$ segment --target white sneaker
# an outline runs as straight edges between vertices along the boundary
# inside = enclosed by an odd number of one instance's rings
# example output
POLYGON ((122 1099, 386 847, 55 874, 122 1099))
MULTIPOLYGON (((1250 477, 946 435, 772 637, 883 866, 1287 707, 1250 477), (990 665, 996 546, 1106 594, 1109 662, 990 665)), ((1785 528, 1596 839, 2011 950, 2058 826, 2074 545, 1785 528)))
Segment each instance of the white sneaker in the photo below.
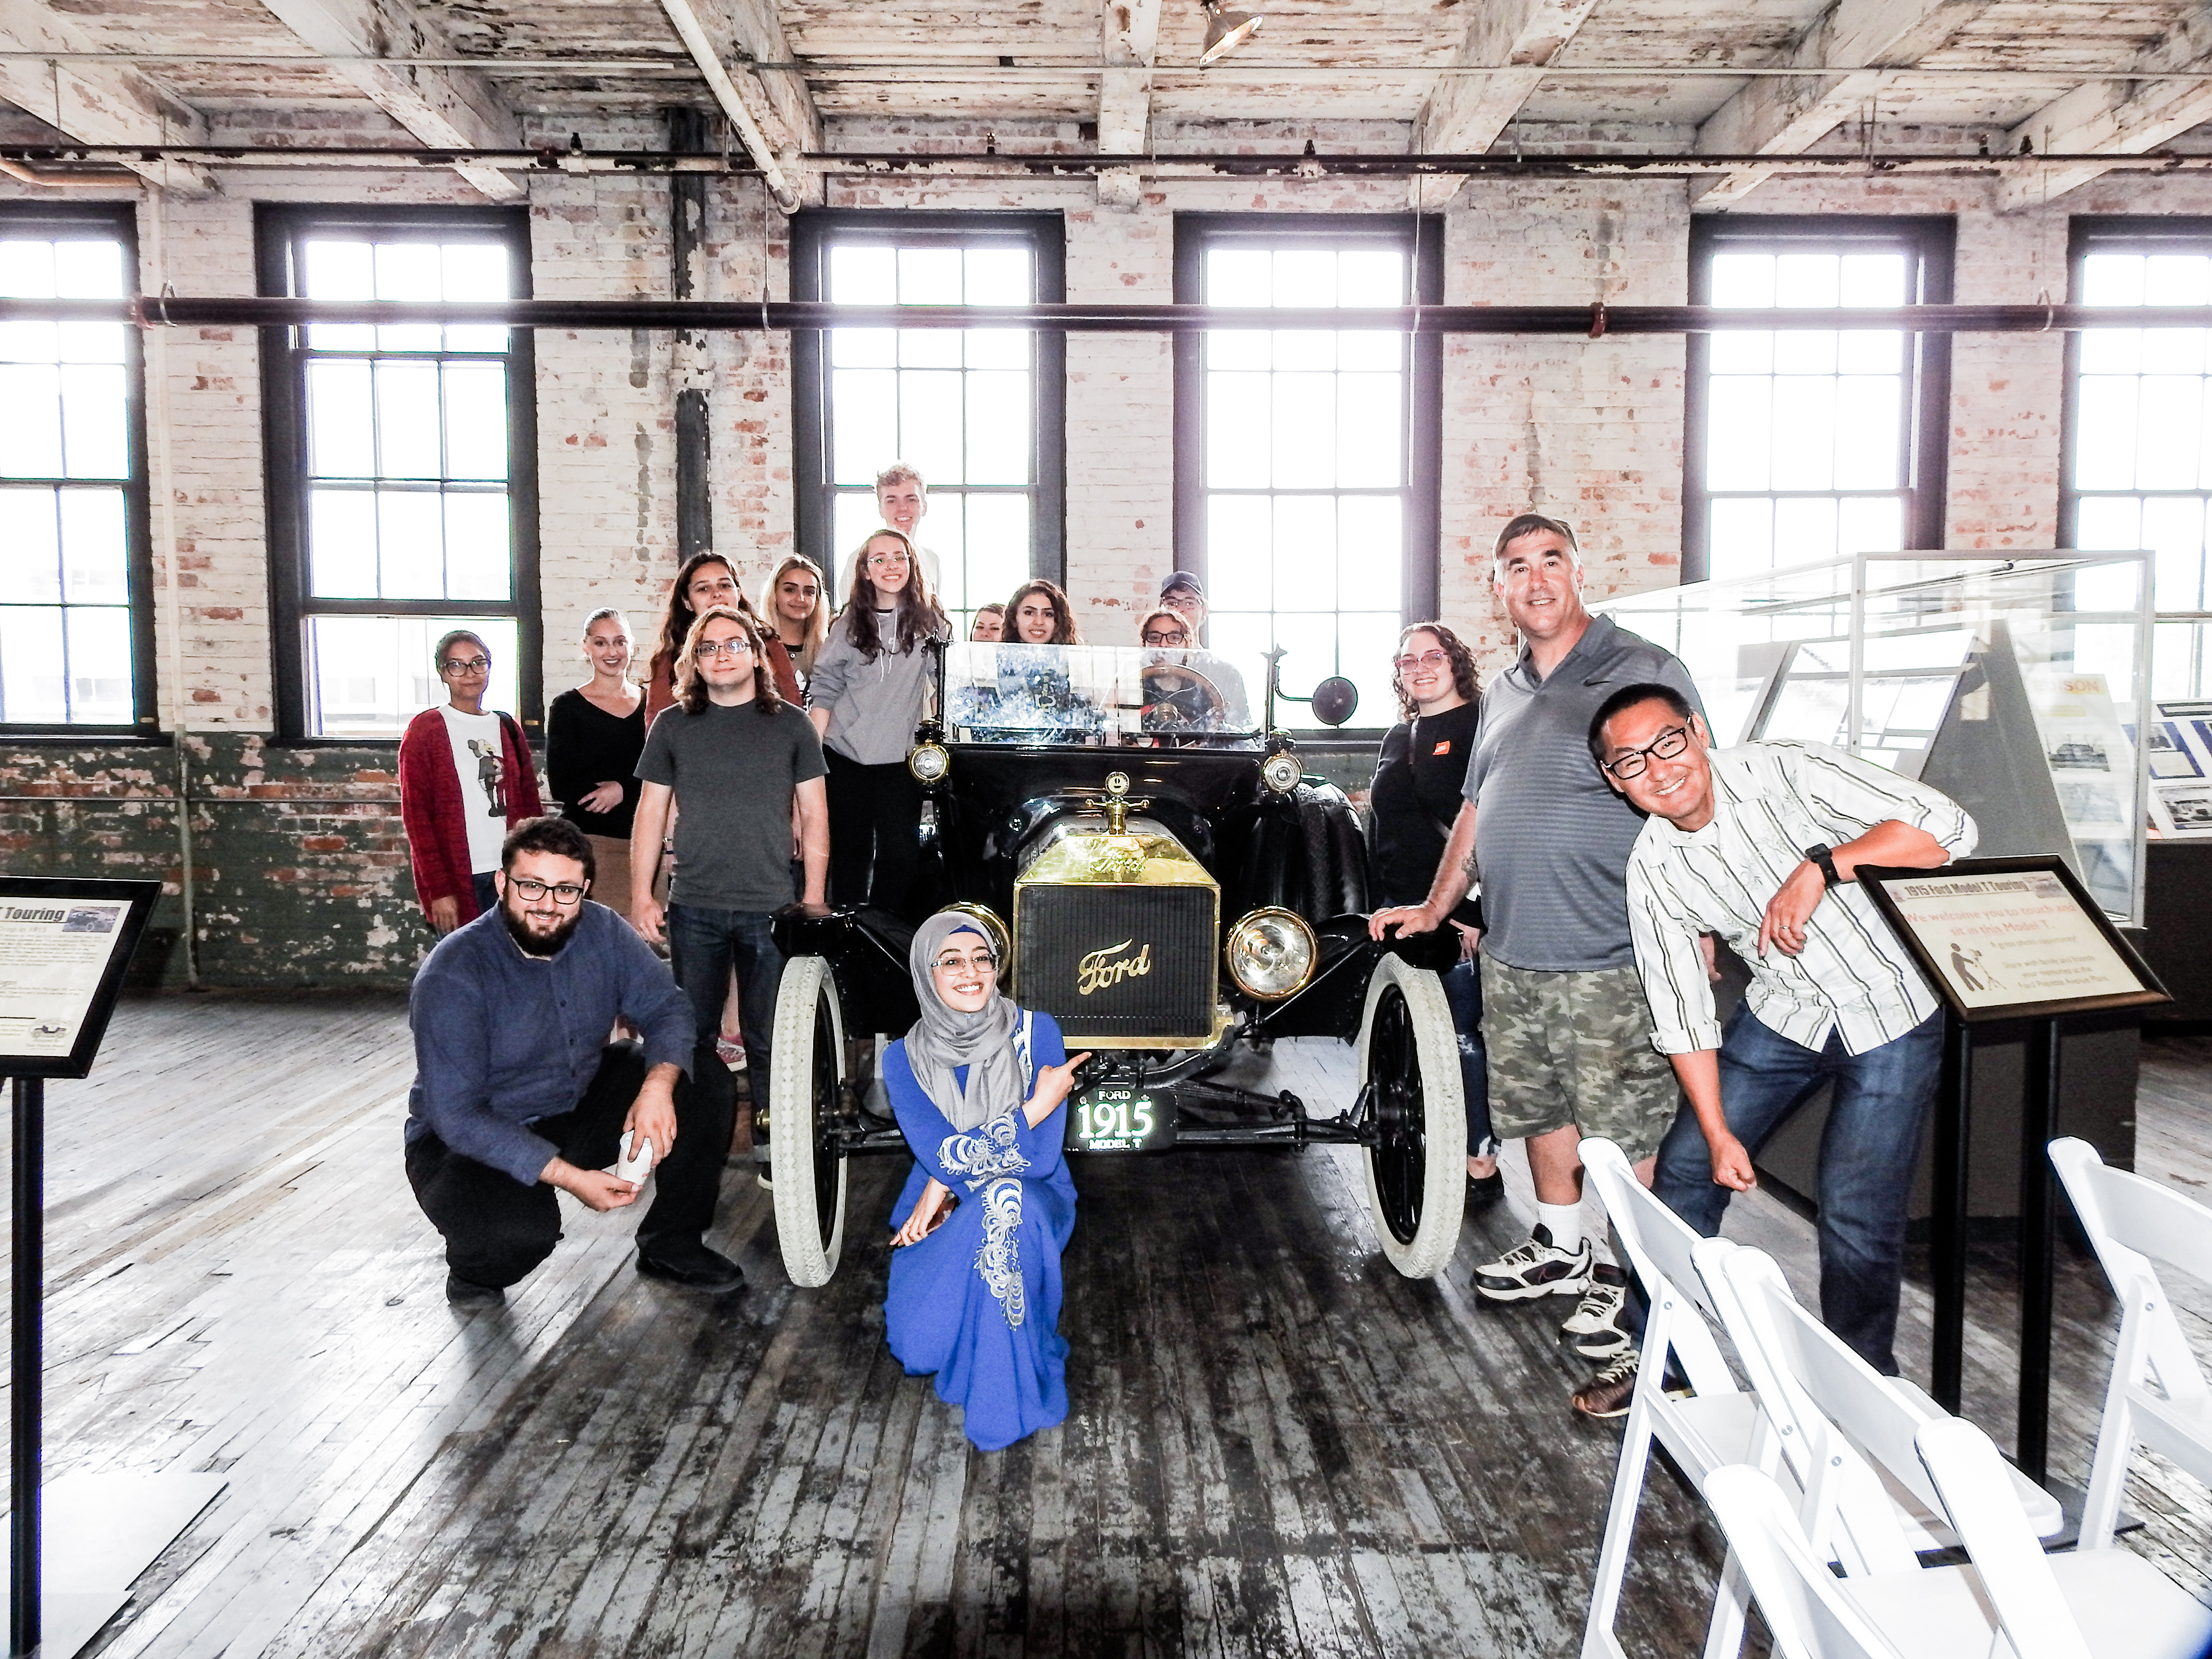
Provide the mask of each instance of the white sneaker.
POLYGON ((1554 1245, 1547 1228, 1539 1223, 1529 1239, 1497 1260, 1477 1267, 1472 1286, 1483 1299, 1496 1302, 1513 1302, 1553 1295, 1580 1295, 1589 1285, 1592 1261, 1591 1243, 1586 1239, 1579 1240, 1571 1252, 1554 1245))
POLYGON ((1635 1346, 1626 1320, 1627 1279, 1624 1270, 1613 1263, 1601 1262, 1593 1265, 1589 1284, 1574 1313, 1561 1325, 1561 1337, 1583 1358, 1595 1362, 1608 1362, 1635 1346))

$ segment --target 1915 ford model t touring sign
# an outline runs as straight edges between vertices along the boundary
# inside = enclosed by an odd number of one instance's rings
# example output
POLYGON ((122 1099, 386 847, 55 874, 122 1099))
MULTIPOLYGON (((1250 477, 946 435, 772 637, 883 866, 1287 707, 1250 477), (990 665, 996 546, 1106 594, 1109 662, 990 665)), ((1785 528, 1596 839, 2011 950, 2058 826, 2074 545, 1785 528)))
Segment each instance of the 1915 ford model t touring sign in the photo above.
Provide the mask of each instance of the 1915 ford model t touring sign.
MULTIPOLYGON (((919 917, 948 907, 965 912, 993 941, 1010 995, 1056 1018, 1070 1047, 1095 1054, 1066 1105, 1066 1150, 1073 1154, 1158 1153, 1224 1146, 1357 1146, 1376 1235, 1391 1264, 1408 1277, 1434 1276, 1455 1247, 1464 1203, 1465 1121, 1457 1042, 1439 978, 1457 947, 1449 935, 1375 944, 1366 937, 1367 863, 1362 827, 1340 790, 1304 776, 1292 741, 1273 728, 1273 664, 1237 665, 1208 651, 956 643, 941 649, 936 714, 920 729, 908 766, 924 788, 925 875, 914 915, 863 909, 780 916, 775 934, 787 961, 779 990, 768 1097, 775 1203, 783 1261, 795 1284, 821 1285, 836 1272, 845 1241, 848 1159, 905 1150, 899 1131, 852 1065, 851 1036, 906 1031, 917 1018, 906 951, 919 917), (1357 1094, 1330 1111, 1217 1082, 1238 1045, 1290 1036, 1327 1036, 1358 1045, 1357 1094), (1262 686, 1258 710, 1249 709, 1246 684, 1262 686)), ((1325 681, 1310 701, 1324 721, 1340 725, 1357 700, 1348 683, 1325 681)))

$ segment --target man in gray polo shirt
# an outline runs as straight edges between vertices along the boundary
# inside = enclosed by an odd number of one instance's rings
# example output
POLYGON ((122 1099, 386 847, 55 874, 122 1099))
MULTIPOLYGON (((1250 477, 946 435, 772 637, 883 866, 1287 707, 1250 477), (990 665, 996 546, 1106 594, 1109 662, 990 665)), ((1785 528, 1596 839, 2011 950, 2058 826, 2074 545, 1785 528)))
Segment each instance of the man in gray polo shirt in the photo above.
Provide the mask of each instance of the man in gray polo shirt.
POLYGON ((1626 897, 1626 867, 1644 819, 1607 785, 1589 756, 1589 720, 1613 690, 1644 679, 1675 688, 1695 705, 1698 693, 1674 655, 1583 608, 1582 558, 1571 526, 1533 513, 1506 524, 1493 551, 1493 584, 1523 643, 1520 659, 1486 688, 1461 811, 1425 903, 1376 912, 1370 930, 1379 939, 1391 926, 1412 934, 1437 928, 1480 875, 1487 929, 1480 943, 1485 1033, 1495 1133, 1525 1140, 1540 1212, 1531 1239, 1477 1270, 1474 1288, 1497 1303, 1571 1295, 1582 1299, 1562 1332, 1586 1358, 1613 1362, 1634 1353, 1624 1310, 1626 1278, 1616 1264, 1595 1261, 1581 1224, 1580 1136, 1600 1133, 1622 1145, 1644 1179, 1678 1109, 1675 1079, 1651 1045, 1648 1009, 1637 974, 1626 897))

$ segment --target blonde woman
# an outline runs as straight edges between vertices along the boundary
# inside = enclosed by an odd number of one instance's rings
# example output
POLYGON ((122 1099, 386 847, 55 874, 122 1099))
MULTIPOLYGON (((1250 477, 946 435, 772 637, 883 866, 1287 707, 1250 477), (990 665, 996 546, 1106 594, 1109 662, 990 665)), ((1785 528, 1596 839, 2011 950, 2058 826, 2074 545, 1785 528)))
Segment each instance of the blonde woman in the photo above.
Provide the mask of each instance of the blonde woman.
POLYGON ((768 586, 773 633, 784 647, 803 687, 810 679, 825 640, 830 609, 826 595, 826 580, 821 569, 811 559, 793 553, 777 564, 768 586))
POLYGON ((645 693, 628 678, 634 659, 633 643, 623 612, 610 606, 592 612, 585 623, 581 652, 592 672, 586 683, 558 694, 549 707, 546 730, 547 778, 564 817, 585 834, 593 848, 596 872, 592 896, 628 919, 630 884, 628 854, 639 787, 634 773, 646 739, 645 693))

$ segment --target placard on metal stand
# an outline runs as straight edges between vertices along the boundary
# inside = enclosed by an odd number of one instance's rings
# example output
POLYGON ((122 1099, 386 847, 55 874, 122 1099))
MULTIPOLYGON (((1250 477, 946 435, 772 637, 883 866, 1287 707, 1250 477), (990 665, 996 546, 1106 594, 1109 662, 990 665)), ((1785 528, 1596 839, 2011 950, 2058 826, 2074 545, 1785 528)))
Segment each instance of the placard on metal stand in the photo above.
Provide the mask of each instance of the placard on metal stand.
POLYGON ((13 1655, 74 1653, 123 1602, 129 1583, 222 1487, 217 1477, 74 1477, 71 1538, 77 1559, 91 1565, 66 1574, 70 1619, 48 1621, 46 1585, 55 1552, 46 1548, 41 1484, 44 1084, 47 1079, 82 1079, 88 1073, 161 887, 159 882, 0 876, 0 1077, 11 1080, 13 1104, 9 1650, 13 1655), (140 1501, 143 1489, 157 1485, 161 1495, 151 1504, 140 1501))
POLYGON ((2029 1021, 2020 1177, 2021 1350, 2016 1463, 2041 1485, 2047 1474, 2053 1290, 2054 1176, 2045 1149, 2058 1131, 2063 1021, 2069 1015, 2155 1006, 2172 999, 2060 858, 2046 856, 1961 860, 1935 870, 1860 867, 1856 878, 1942 998, 1948 1010, 1944 1071, 1936 1105, 1932 1255, 1935 1315, 1932 1395, 1947 1411, 1958 1412, 1962 1392, 1972 1077, 1972 1027, 2002 1021, 2029 1021))

